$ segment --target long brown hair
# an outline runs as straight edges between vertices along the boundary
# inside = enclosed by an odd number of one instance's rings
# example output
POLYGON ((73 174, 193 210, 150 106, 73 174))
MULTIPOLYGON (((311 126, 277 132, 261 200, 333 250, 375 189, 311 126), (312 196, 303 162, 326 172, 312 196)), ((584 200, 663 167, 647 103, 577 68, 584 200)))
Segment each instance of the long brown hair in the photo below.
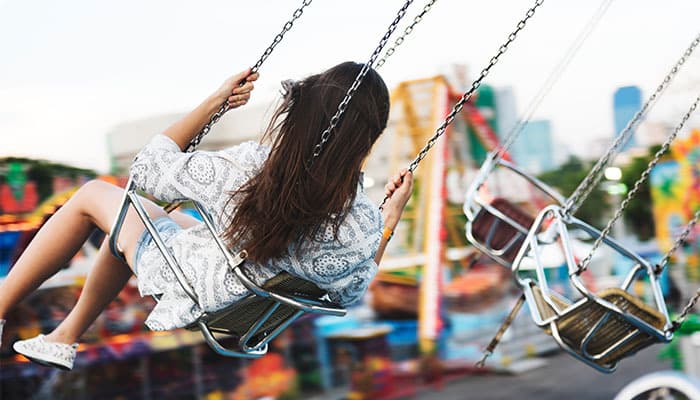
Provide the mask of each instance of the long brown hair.
POLYGON ((223 237, 233 245, 245 248, 250 259, 261 263, 284 255, 296 241, 312 239, 322 226, 331 225, 336 233, 356 195, 363 161, 386 126, 389 112, 389 95, 385 83, 376 71, 370 69, 319 156, 312 160, 314 148, 348 89, 361 69, 363 64, 346 62, 287 86, 282 104, 277 108, 264 137, 272 139, 270 154, 258 174, 233 193, 231 199, 236 208, 223 237))

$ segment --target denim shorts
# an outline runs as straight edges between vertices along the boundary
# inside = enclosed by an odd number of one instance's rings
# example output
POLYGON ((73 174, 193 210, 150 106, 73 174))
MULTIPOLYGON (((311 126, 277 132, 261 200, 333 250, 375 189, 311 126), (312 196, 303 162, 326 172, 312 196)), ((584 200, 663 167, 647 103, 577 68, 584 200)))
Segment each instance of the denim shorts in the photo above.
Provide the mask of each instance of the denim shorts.
MULTIPOLYGON (((153 223, 156 229, 167 245, 167 243, 169 238, 182 229, 183 228, 167 216, 162 216, 153 221, 153 223)), ((146 228, 137 241, 135 253, 133 259, 135 269, 138 269, 138 264, 143 252, 150 248, 157 249, 154 240, 146 228)))

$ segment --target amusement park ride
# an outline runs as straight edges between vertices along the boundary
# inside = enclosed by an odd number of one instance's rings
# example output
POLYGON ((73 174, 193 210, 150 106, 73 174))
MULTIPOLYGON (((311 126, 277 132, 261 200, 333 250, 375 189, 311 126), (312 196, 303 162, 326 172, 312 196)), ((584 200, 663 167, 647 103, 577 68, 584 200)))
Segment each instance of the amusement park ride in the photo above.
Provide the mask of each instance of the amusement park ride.
MULTIPOLYGON (((438 140, 459 117, 473 126, 490 152, 476 179, 471 184, 464 207, 467 218, 467 238, 487 255, 512 269, 516 283, 524 290, 523 301, 527 301, 534 321, 554 337, 562 348, 594 368, 608 372, 614 370, 618 361, 653 343, 668 341, 700 295, 692 300, 678 321, 671 323, 657 279, 671 254, 666 255, 663 265, 653 266, 608 236, 612 226, 655 164, 696 108, 700 98, 695 101, 637 183, 606 228, 601 232, 572 215, 601 177, 602 170, 611 160, 649 108, 663 92, 698 44, 700 36, 695 38, 650 98, 570 198, 565 200, 552 189, 507 162, 508 149, 527 122, 525 117, 501 144, 470 101, 489 73, 543 3, 537 0, 465 92, 452 98, 456 100, 449 113, 443 104, 447 103, 446 85, 436 85, 430 80, 400 87, 394 95, 394 103, 401 103, 408 129, 407 133, 415 151, 425 142, 407 169, 413 173, 423 159, 431 157, 427 168, 418 173, 418 181, 426 186, 418 202, 425 205, 422 218, 416 212, 413 232, 423 231, 425 261, 422 276, 423 281, 433 283, 423 287, 421 293, 425 309, 422 313, 436 319, 439 314, 437 296, 442 255, 442 231, 447 152, 446 140, 438 140), (553 202, 540 210, 535 219, 506 200, 483 198, 482 193, 486 180, 497 164, 515 171, 553 202), (581 274, 587 269, 595 250, 603 244, 630 259, 633 265, 620 287, 593 293, 581 279, 581 274), (571 300, 550 290, 539 254, 541 245, 560 245, 569 269, 570 283, 580 294, 571 300), (579 262, 572 251, 568 230, 575 227, 587 233, 595 242, 589 255, 579 262), (629 291, 630 286, 645 273, 653 295, 653 306, 647 306, 629 291), (432 116, 440 115, 436 110, 445 109, 443 121, 431 136, 425 129, 438 121, 418 115, 418 108, 430 110, 432 116), (534 261, 536 277, 524 276, 521 272, 523 260, 534 261), (437 107, 414 107, 422 101, 437 107), (427 89, 416 89, 427 84, 427 89), (494 247, 498 241, 502 248, 494 247)), ((246 253, 231 255, 216 233, 216 228, 204 209, 196 205, 232 269, 253 293, 250 301, 256 304, 258 317, 247 321, 244 327, 226 328, 241 323, 230 317, 238 309, 235 305, 221 316, 204 316, 197 324, 213 348, 222 354, 255 357, 265 353, 266 344, 296 318, 306 312, 342 315, 345 311, 324 301, 317 293, 309 296, 288 296, 289 293, 303 294, 310 283, 288 276, 278 291, 260 288, 247 279, 244 268, 246 253), (240 350, 223 350, 209 331, 208 323, 224 321, 216 330, 240 336, 240 350)), ((412 1, 407 0, 349 89, 313 151, 314 159, 321 153, 326 142, 332 139, 333 131, 369 69, 375 63, 412 1)), ((111 233, 112 252, 119 255, 115 244, 123 217, 130 204, 135 207, 184 290, 197 302, 196 297, 138 201, 133 185, 128 185, 122 209, 111 233)), ((561 64, 566 66, 611 2, 605 0, 561 64)), ((411 31, 435 2, 431 0, 379 62, 380 66, 411 31)), ((193 150, 228 107, 224 103, 219 111, 193 140, 188 149, 193 150)), ((434 340, 438 325, 429 319, 421 324, 421 339, 434 340)), ((251 70, 256 72, 282 37, 278 36, 251 70)), ((304 2, 279 35, 285 34, 310 2, 304 2)), ((693 227, 696 218, 689 226, 685 234, 693 227)))
MULTIPOLYGON (((655 343, 668 342, 694 306, 700 294, 695 296, 675 321, 671 321, 660 287, 659 278, 672 253, 686 238, 700 215, 696 215, 660 263, 654 265, 609 236, 611 228, 656 163, 697 107, 700 97, 695 100, 606 227, 599 230, 574 216, 576 210, 599 180, 603 170, 700 43, 700 36, 696 37, 642 108, 574 193, 568 199, 518 167, 510 159, 508 151, 530 116, 524 118, 502 142, 476 104, 475 97, 483 81, 543 2, 537 0, 487 65, 463 94, 455 92, 445 78, 440 76, 401 83, 391 94, 393 142, 391 165, 395 167, 410 159, 405 155, 418 154, 407 169, 415 173, 416 185, 415 196, 397 231, 404 254, 387 260, 380 268, 387 270, 420 265, 419 334, 421 349, 427 353, 433 350, 441 328, 440 294, 445 261, 454 261, 469 269, 475 248, 511 271, 514 282, 523 294, 487 350, 487 355, 493 351, 512 318, 523 304, 527 304, 532 320, 562 348, 573 357, 602 372, 613 372, 619 361, 655 343), (627 260, 628 271, 618 285, 593 291, 582 277, 600 245, 627 260), (454 133, 459 124, 470 129, 486 152, 481 168, 467 190, 463 205, 448 201, 450 173, 462 177, 474 163, 474 142, 470 143, 467 135, 454 133), (571 291, 559 291, 549 284, 549 274, 542 260, 543 251, 555 248, 565 261, 571 291), (526 207, 509 200, 492 184, 494 175, 510 174, 523 182, 531 200, 526 207), (594 245, 587 257, 582 257, 573 250, 571 235, 574 230, 584 233, 594 245), (637 293, 641 286, 649 295, 647 300, 637 293)), ((217 234, 218 230, 205 208, 194 203, 232 270, 251 292, 249 297, 216 314, 204 315, 192 328, 202 332, 207 343, 220 355, 258 359, 267 352, 267 344, 295 320, 306 313, 345 315, 344 309, 327 301, 323 293, 311 283, 283 273, 262 287, 250 281, 245 270, 246 253, 231 254, 217 234), (223 333, 239 338, 234 348, 225 348, 213 333, 223 333)), ((129 181, 120 213, 110 234, 113 254, 120 256, 116 243, 126 211, 133 206, 187 294, 198 304, 197 296, 140 204, 134 185, 129 181)), ((375 62, 412 1, 407 0, 345 97, 314 150, 316 156, 332 136, 333 130, 368 70, 375 62)), ((306 0, 252 69, 256 72, 311 1, 306 0)), ((227 109, 224 103, 187 149, 192 151, 227 109)), ((377 65, 381 66, 433 5, 432 0, 377 65)))

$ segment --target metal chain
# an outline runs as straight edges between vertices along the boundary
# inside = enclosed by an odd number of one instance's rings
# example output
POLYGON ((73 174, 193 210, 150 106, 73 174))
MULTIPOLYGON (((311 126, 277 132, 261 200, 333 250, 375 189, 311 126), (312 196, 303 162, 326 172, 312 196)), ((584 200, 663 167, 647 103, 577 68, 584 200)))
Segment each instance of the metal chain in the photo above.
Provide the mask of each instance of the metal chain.
POLYGON ((519 312, 526 299, 524 291, 516 302, 507 316, 502 323, 497 332, 492 339, 485 350, 483 351, 482 358, 474 365, 478 368, 482 368, 485 367, 486 360, 491 356, 500 342, 507 329, 511 326, 513 321, 519 312))
MULTIPOLYGON (((670 250, 666 253, 661 261, 657 264, 656 271, 657 275, 661 273, 668 263, 672 254, 684 243, 696 224, 700 218, 700 209, 694 213, 694 217, 687 223, 683 231, 676 240, 670 250)), ((689 301, 676 319, 672 323, 670 330, 671 332, 675 332, 683 323, 687 318, 690 311, 694 309, 696 304, 700 298, 700 289, 698 289, 693 297, 689 301)))
POLYGON ((344 98, 340 103, 335 114, 331 117, 329 125, 322 133, 319 142, 315 145, 312 158, 311 163, 320 155, 325 145, 329 140, 334 129, 340 120, 354 94, 373 65, 386 44, 390 37, 405 14, 407 9, 414 0, 406 0, 380 41, 367 62, 363 66, 350 87, 347 91, 344 98))
POLYGON ((285 34, 290 31, 295 21, 301 17, 305 8, 311 4, 313 0, 303 0, 302 5, 294 11, 291 19, 285 23, 280 33, 277 34, 271 43, 251 69, 252 74, 253 73, 257 72, 265 61, 270 55, 274 49, 282 40, 285 34))
MULTIPOLYGON (((434 146, 438 138, 443 135, 447 128, 454 120, 456 116, 462 109, 464 105, 473 95, 480 86, 483 80, 497 63, 502 55, 506 52, 510 44, 514 41, 521 30, 525 27, 527 22, 533 17, 538 7, 542 5, 545 0, 536 0, 533 6, 527 10, 524 18, 518 22, 515 30, 508 35, 507 39, 499 48, 497 53, 489 60, 489 64, 483 69, 482 69, 478 78, 472 82, 471 86, 454 106, 443 122, 437 129, 434 135, 428 140, 426 144, 413 161, 409 164, 408 171, 413 172, 421 161, 425 158, 430 149, 434 146)), ((386 196, 380 206, 380 210, 384 206, 389 197, 386 196)))
MULTIPOLYGON (((275 48, 282 40, 285 34, 292 28, 295 21, 301 17, 305 8, 311 4, 313 0, 303 0, 302 5, 293 12, 292 18, 285 23, 282 29, 274 38, 272 42, 265 50, 256 62, 251 69, 251 73, 256 73, 271 54, 275 48)), ((204 126, 190 142, 185 151, 190 152, 194 151, 195 149, 209 132, 212 126, 217 123, 222 116, 228 111, 228 103, 225 101, 219 108, 210 118, 209 122, 204 126)))
POLYGON ((435 134, 430 138, 424 147, 410 164, 408 169, 411 173, 416 169, 421 160, 425 158, 428 152, 434 145, 439 137, 443 135, 449 125, 452 123, 456 116, 462 109, 464 105, 473 95, 480 86, 483 80, 497 63, 499 59, 507 50, 510 44, 514 41, 521 30, 525 27, 528 20, 533 17, 537 8, 543 4, 544 0, 536 0, 534 6, 528 9, 524 18, 518 22, 516 29, 508 36, 506 42, 500 46, 496 55, 491 58, 488 65, 481 71, 479 76, 453 107, 451 111, 437 130, 435 134))
POLYGON ((626 143, 628 138, 645 115, 653 106, 658 98, 665 90, 691 54, 700 43, 700 34, 698 34, 659 85, 655 91, 628 123, 605 154, 598 161, 572 194, 567 201, 564 211, 569 215, 575 213, 582 203, 588 196, 601 179, 604 168, 615 156, 623 144, 626 143))
POLYGON ((607 224, 601 233, 595 241, 587 256, 579 263, 577 273, 579 274, 586 270, 596 250, 599 248, 603 241, 609 234, 616 221, 620 218, 632 199, 636 196, 642 185, 647 179, 655 165, 659 162, 660 159, 668 150, 680 131, 696 109, 700 101, 700 96, 698 96, 684 115, 680 122, 666 139, 659 150, 655 154, 653 158, 649 162, 646 169, 642 173, 635 183, 632 189, 627 194, 625 198, 620 204, 613 217, 607 224))
POLYGON ((387 59, 392 55, 393 55, 397 47, 401 45, 405 40, 406 36, 410 35, 414 29, 417 24, 421 22, 426 13, 430 10, 437 0, 429 0, 420 13, 416 16, 411 24, 405 28, 404 32, 396 39, 391 47, 387 49, 382 58, 377 61, 375 68, 377 70, 384 65, 387 59))
POLYGON ((598 8, 571 44, 564 55, 556 66, 552 70, 542 86, 530 103, 527 110, 524 115, 510 131, 503 143, 495 152, 495 160, 497 161, 504 157, 517 138, 531 120, 542 102, 546 97, 559 79, 567 69, 571 62, 590 35, 595 29, 612 4, 613 0, 603 0, 598 8))
POLYGON ((679 237, 677 238, 672 247, 665 255, 663 259, 658 263, 657 269, 660 273, 666 266, 669 261, 672 254, 683 244, 694 227, 700 218, 700 210, 695 212, 693 219, 688 223, 679 237))
POLYGON ((695 295, 691 298, 677 318, 673 321, 670 330, 671 332, 675 332, 685 321, 690 313, 695 307, 697 303, 700 298, 700 289, 697 289, 695 295))

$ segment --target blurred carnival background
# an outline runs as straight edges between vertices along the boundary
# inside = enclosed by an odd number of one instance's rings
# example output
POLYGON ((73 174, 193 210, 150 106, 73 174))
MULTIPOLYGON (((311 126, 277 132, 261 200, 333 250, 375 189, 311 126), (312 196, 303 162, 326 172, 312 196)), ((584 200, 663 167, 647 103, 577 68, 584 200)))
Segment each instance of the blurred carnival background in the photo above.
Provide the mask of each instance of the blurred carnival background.
MULTIPOLYGON (((546 2, 462 109, 417 170, 414 192, 369 292, 344 318, 305 316, 272 342, 270 353, 256 361, 225 358, 212 353, 197 331, 150 332, 142 325, 155 301, 140 297, 134 282, 128 285, 83 338, 75 370, 66 373, 33 364, 11 351, 12 342, 54 329, 75 303, 103 235, 94 234, 74 259, 8 316, 0 350, 0 398, 5 399, 48 398, 365 399, 486 399, 536 395, 542 398, 612 398, 627 384, 647 372, 675 369, 689 376, 700 376, 700 321, 692 312, 671 343, 651 347, 622 362, 613 375, 603 375, 564 355, 550 333, 533 323, 528 312, 520 312, 483 368, 474 367, 521 292, 510 270, 472 245, 464 202, 482 164, 517 130, 519 134, 503 158, 568 197, 620 134, 628 135, 575 215, 601 230, 685 113, 700 89, 700 55, 690 55, 662 99, 628 134, 625 128, 698 32, 699 3, 691 0, 668 2, 617 0, 599 2, 546 2), (578 51, 541 99, 537 100, 573 43, 578 51), (580 40, 592 20, 597 25, 580 40)), ((71 0, 67 2, 0 0, 0 280, 6 275, 38 229, 87 180, 100 179, 124 186, 132 157, 154 135, 179 118, 225 78, 254 62, 298 4, 294 1, 239 2, 127 1, 112 3, 71 0)), ((476 1, 438 0, 380 70, 391 90, 390 124, 365 166, 365 190, 379 204, 387 177, 413 160, 531 5, 515 0, 476 1)), ((259 138, 279 97, 281 79, 303 77, 345 60, 365 61, 402 2, 363 0, 351 2, 315 0, 264 65, 252 103, 225 116, 199 148, 216 149, 259 138)), ((695 113, 687 121, 611 231, 612 237, 653 264, 659 262, 700 206, 700 117, 695 113)), ((700 236, 693 229, 657 279, 672 314, 678 312, 700 284, 700 236)), ((489 196, 503 198, 533 218, 546 201, 521 175, 503 170, 488 176, 489 196)), ((594 254, 582 279, 594 292, 625 276, 630 266, 613 249, 604 248, 594 254)), ((573 292, 566 258, 558 251, 543 251, 539 260, 550 287, 565 295, 573 292)), ((574 258, 583 260, 593 247, 594 237, 572 230, 570 243, 574 258)), ((396 34, 400 34, 425 4, 414 4, 396 34)), ((644 284, 632 289, 639 299, 650 301, 654 296, 644 284)))

